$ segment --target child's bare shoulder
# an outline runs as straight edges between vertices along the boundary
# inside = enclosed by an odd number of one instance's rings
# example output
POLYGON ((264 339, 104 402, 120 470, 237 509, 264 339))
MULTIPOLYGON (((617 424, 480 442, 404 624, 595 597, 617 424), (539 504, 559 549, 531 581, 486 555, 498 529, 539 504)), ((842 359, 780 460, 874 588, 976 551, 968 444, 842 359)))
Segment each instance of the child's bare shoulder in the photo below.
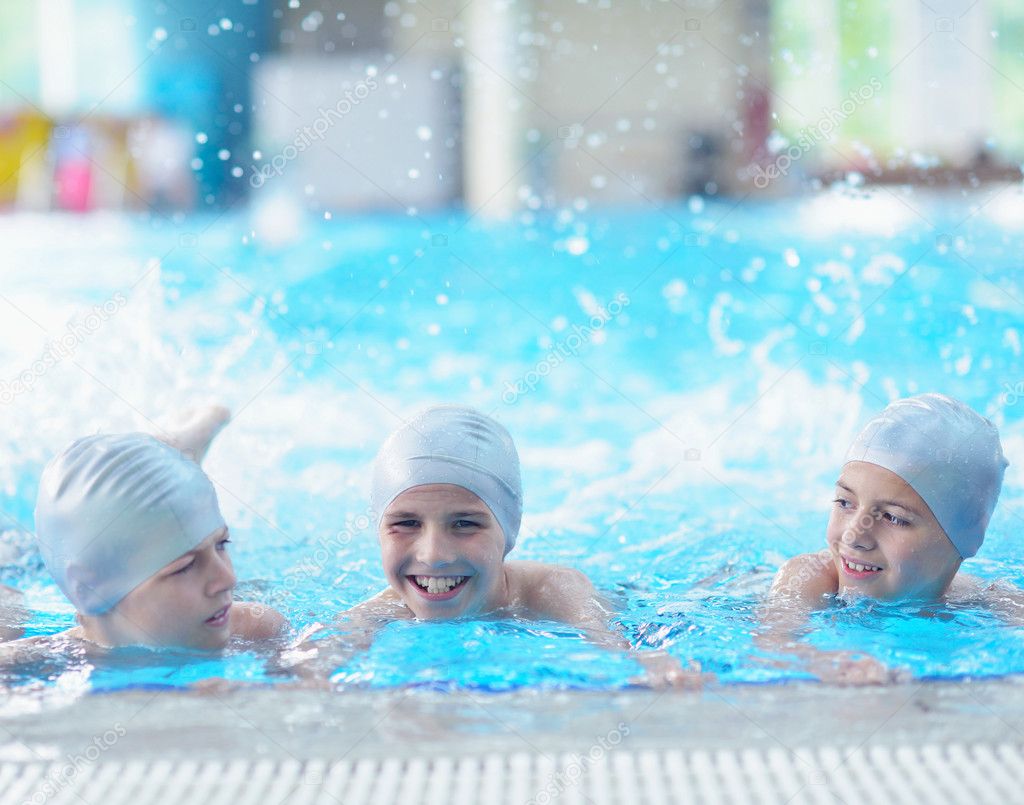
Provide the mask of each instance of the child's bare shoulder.
POLYGON ((513 608, 523 610, 533 616, 573 623, 581 622, 593 607, 596 597, 596 592, 589 578, 579 570, 563 566, 529 561, 506 562, 506 576, 508 584, 510 604, 513 608))
POLYGON ((770 599, 784 599, 797 600, 815 606, 820 605, 823 596, 836 593, 838 589, 838 577, 833 559, 827 550, 817 553, 799 555, 788 560, 781 566, 774 579, 769 594, 770 599))
POLYGON ((509 582, 510 596, 514 599, 518 597, 530 598, 552 593, 564 594, 571 591, 593 592, 593 587, 589 579, 583 572, 569 567, 533 561, 508 561, 506 565, 506 576, 509 582))
POLYGON ((256 603, 238 602, 231 607, 231 619, 232 633, 239 637, 249 640, 264 640, 279 636, 287 629, 288 623, 282 614, 271 608, 256 603))
POLYGON ((394 589, 389 587, 370 598, 341 613, 336 620, 339 626, 350 628, 363 628, 382 624, 389 621, 399 619, 410 619, 412 615, 408 608, 394 589))

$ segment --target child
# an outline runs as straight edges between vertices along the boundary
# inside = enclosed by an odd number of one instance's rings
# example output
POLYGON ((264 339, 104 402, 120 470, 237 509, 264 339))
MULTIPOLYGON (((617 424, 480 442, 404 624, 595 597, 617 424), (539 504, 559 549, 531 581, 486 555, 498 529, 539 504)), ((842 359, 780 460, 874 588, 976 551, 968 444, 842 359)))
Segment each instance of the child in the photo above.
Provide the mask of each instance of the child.
MULTIPOLYGON (((996 598, 975 579, 958 573, 963 560, 977 554, 996 503, 1007 464, 995 426, 962 403, 940 394, 925 394, 893 402, 865 427, 849 449, 839 477, 826 534, 827 551, 795 557, 783 565, 772 584, 766 615, 769 635, 780 626, 793 627, 808 611, 826 607, 834 597, 864 596, 878 600, 929 603, 980 598, 995 604, 996 598)), ((870 659, 838 669, 840 679, 850 670, 850 681, 882 681, 886 671, 870 659)), ((1001 606, 1019 607, 1002 600, 1001 606)))
MULTIPOLYGON (((587 577, 575 569, 526 561, 505 561, 515 545, 522 517, 522 496, 518 454, 509 433, 495 420, 471 409, 457 406, 441 406, 427 409, 388 437, 374 463, 371 498, 377 519, 383 569, 390 587, 341 616, 339 627, 355 640, 347 648, 368 648, 375 630, 395 619, 445 620, 494 614, 561 621, 585 631, 593 641, 605 647, 629 650, 628 642, 610 629, 608 612, 587 577)), ((646 652, 633 655, 648 668, 656 684, 689 684, 700 677, 663 653, 646 652)))
POLYGON ((58 642, 83 641, 87 647, 138 645, 215 651, 224 648, 232 636, 254 640, 276 636, 284 627, 284 619, 275 611, 231 600, 236 577, 226 548, 230 540, 212 482, 198 466, 211 440, 228 416, 224 409, 209 409, 164 442, 142 433, 91 436, 75 441, 46 466, 41 480, 36 510, 37 537, 45 565, 76 609, 78 625, 58 635, 7 643, 7 654, 21 659, 58 642))

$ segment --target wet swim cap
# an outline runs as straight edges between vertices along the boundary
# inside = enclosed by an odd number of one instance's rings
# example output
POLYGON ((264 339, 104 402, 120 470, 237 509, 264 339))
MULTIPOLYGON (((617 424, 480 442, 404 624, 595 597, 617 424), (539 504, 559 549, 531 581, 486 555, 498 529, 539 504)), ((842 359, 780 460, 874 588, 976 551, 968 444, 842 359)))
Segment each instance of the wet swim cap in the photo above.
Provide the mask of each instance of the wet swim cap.
POLYGON ((127 594, 160 569, 191 550, 225 524, 212 483, 199 466, 178 451, 146 434, 96 435, 77 440, 49 462, 42 475, 35 513, 37 536, 43 560, 60 588, 80 612, 99 615, 113 607, 127 594))
POLYGON ((374 463, 371 500, 379 528, 384 512, 394 499, 408 489, 425 484, 454 484, 471 491, 484 501, 503 529, 506 554, 514 547, 521 522, 522 500, 520 469, 517 451, 511 437, 505 428, 493 419, 470 408, 458 406, 437 406, 422 411, 414 419, 391 434, 381 448, 374 463))
POLYGON ((998 499, 1007 462, 1003 455, 996 426, 962 403, 941 394, 929 393, 892 402, 864 428, 848 451, 844 462, 863 461, 883 467, 898 475, 921 496, 963 559, 974 556, 981 546, 989 520, 998 499))

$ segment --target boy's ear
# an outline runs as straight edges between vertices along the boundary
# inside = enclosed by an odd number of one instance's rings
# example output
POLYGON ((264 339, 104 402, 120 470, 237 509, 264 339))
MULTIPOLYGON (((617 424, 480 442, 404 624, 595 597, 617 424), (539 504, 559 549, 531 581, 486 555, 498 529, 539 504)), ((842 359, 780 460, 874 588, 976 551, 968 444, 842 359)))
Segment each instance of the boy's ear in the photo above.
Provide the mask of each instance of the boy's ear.
POLYGON ((98 588, 99 580, 94 570, 84 565, 72 562, 68 567, 66 573, 67 582, 69 586, 69 595, 78 610, 87 614, 96 611, 102 604, 100 591, 98 588))

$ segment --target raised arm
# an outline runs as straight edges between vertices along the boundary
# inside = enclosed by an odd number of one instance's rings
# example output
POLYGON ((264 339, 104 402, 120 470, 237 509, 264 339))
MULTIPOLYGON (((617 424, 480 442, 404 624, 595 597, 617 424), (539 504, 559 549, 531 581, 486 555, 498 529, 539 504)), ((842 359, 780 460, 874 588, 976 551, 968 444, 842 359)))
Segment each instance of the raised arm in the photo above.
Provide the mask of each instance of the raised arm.
POLYGON ((196 462, 201 464, 214 438, 229 421, 231 417, 230 411, 222 406, 213 405, 204 407, 183 410, 177 413, 167 428, 154 434, 155 438, 175 448, 196 462))

